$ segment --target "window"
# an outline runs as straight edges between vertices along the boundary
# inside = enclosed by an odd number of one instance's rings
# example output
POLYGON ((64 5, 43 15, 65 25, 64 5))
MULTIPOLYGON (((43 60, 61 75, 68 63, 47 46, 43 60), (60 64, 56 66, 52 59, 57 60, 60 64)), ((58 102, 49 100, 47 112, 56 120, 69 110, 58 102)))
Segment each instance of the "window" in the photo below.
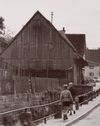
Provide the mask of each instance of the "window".
POLYGON ((90 69, 94 69, 94 66, 89 66, 90 69))
POLYGON ((94 72, 90 72, 90 74, 89 72, 90 76, 94 76, 94 72))

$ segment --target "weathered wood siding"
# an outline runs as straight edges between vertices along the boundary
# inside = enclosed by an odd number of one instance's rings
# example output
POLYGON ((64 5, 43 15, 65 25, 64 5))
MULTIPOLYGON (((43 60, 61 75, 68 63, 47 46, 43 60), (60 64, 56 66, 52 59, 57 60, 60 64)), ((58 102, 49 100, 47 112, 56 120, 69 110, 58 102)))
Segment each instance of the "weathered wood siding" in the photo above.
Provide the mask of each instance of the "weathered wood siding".
MULTIPOLYGON (((69 68, 69 67, 73 67, 73 51, 71 47, 69 45, 58 32, 50 23, 50 22, 45 19, 40 13, 37 13, 25 26, 18 34, 14 39, 12 43, 2 55, 4 61, 8 63, 7 66, 7 70, 8 68, 10 72, 14 72, 15 70, 15 73, 20 74, 20 70, 23 69, 23 70, 27 69, 40 70, 65 70, 69 68)), ((23 84, 25 83, 21 83, 21 85, 23 84)), ((17 83, 16 84, 17 86, 17 83)))
POLYGON ((64 69, 64 70, 72 66, 72 58, 71 56, 72 50, 68 44, 62 38, 54 28, 45 20, 44 19, 41 15, 37 14, 24 28, 17 36, 7 50, 2 55, 7 62, 13 65, 19 66, 17 65, 19 64, 21 68, 27 68, 29 67, 35 69, 48 69, 46 68, 55 69, 64 69))

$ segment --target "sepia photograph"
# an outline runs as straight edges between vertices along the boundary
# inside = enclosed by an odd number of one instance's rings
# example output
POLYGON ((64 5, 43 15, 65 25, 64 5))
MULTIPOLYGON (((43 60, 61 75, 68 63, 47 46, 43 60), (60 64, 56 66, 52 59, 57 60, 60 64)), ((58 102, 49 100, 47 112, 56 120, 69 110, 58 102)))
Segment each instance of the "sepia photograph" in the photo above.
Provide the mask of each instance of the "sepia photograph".
POLYGON ((0 126, 100 126, 100 68, 100 1, 98 0, 0 0, 0 126))

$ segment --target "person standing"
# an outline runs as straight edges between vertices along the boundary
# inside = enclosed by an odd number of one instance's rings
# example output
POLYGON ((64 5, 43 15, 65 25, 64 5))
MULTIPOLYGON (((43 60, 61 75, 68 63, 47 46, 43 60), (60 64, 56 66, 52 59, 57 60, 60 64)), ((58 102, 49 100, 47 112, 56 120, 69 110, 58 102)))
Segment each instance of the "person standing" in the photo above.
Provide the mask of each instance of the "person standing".
MULTIPOLYGON (((76 91, 75 87, 73 83, 74 82, 70 82, 69 85, 69 89, 72 95, 74 101, 75 103, 76 91)), ((72 110, 75 115, 75 110, 73 108, 73 103, 72 103, 70 111, 70 115, 72 115, 72 110)))
POLYGON ((74 85, 73 82, 70 82, 69 85, 69 89, 72 95, 73 99, 74 100, 75 100, 76 94, 76 90, 74 85))
POLYGON ((64 121, 65 119, 69 119, 68 118, 67 114, 71 104, 73 103, 73 98, 71 93, 68 88, 68 85, 66 84, 63 85, 63 90, 61 91, 60 98, 62 105, 63 113, 63 117, 64 121))

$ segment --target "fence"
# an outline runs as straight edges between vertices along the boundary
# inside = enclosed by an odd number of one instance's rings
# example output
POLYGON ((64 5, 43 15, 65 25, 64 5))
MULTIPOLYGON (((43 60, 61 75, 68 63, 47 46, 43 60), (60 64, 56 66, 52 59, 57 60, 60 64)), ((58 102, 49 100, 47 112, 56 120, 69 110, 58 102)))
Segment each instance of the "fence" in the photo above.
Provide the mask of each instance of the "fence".
MULTIPOLYGON (((13 122, 17 122, 19 119, 19 114, 26 108, 30 109, 31 110, 33 119, 32 118, 33 122, 33 123, 37 124, 43 122, 43 120, 45 124, 46 122, 49 118, 57 115, 58 111, 62 111, 60 109, 62 108, 54 109, 58 106, 60 106, 60 100, 57 100, 46 104, 41 105, 37 105, 33 106, 25 107, 18 109, 6 112, 0 113, 0 122, 3 123, 3 119, 5 116, 8 118, 8 122, 10 117, 10 121, 12 117, 13 122)), ((100 89, 99 89, 95 91, 91 91, 87 93, 80 95, 78 95, 75 99, 75 106, 76 110, 78 110, 80 105, 87 104, 88 104, 89 101, 94 99, 95 98, 99 95, 100 95, 100 89)))

